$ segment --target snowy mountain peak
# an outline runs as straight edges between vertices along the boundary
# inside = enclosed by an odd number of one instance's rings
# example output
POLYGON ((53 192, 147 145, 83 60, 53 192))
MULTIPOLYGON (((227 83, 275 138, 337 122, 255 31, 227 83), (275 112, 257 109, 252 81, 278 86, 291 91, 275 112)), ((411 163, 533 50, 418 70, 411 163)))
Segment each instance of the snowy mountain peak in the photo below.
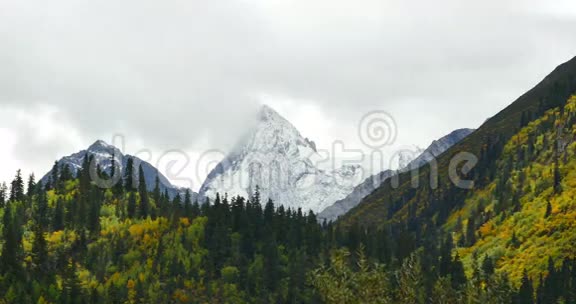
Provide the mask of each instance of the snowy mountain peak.
POLYGON ((255 125, 252 127, 234 149, 234 154, 244 154, 250 151, 261 153, 281 153, 285 154, 304 153, 308 156, 316 152, 316 147, 315 143, 302 136, 295 126, 269 106, 263 105, 260 109, 255 125))
POLYGON ((98 154, 103 155, 107 154, 111 157, 113 154, 117 156, 122 157, 122 152, 116 147, 110 144, 109 144, 102 140, 98 140, 88 147, 87 151, 92 153, 93 154, 98 154))
POLYGON ((261 121, 281 121, 289 124, 289 122, 277 112, 272 108, 269 106, 265 104, 261 106, 259 113, 259 117, 261 121))
POLYGON ((254 125, 232 151, 208 176, 200 190, 200 195, 210 198, 215 197, 216 193, 227 193, 232 196, 240 195, 246 197, 251 197, 255 187, 259 186, 263 203, 269 198, 279 205, 306 210, 320 211, 333 202, 347 195, 359 181, 358 175, 362 174, 361 170, 349 167, 326 170, 322 169, 318 165, 322 158, 317 152, 315 143, 307 138, 303 137, 297 129, 286 119, 269 106, 263 105, 260 110, 254 125))

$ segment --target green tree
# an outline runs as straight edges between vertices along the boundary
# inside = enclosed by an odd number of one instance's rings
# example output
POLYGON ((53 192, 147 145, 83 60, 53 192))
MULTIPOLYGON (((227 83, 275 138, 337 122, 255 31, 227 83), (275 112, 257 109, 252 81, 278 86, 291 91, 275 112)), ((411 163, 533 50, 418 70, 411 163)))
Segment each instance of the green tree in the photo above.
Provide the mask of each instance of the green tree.
POLYGON ((137 205, 135 194, 132 190, 128 194, 128 201, 126 210, 128 218, 135 218, 136 215, 137 205))
POLYGON ((11 184, 10 199, 10 201, 17 201, 24 202, 25 200, 24 187, 24 183, 21 174, 21 170, 17 170, 16 176, 15 177, 11 184))
POLYGON ((46 240, 44 236, 44 230, 43 226, 39 223, 34 223, 34 237, 32 251, 33 264, 36 271, 36 276, 41 278, 47 275, 48 269, 48 253, 47 244, 46 240))
POLYGON ((522 304, 529 304, 534 303, 534 291, 532 282, 528 277, 526 270, 524 270, 523 276, 521 281, 521 285, 515 300, 515 303, 522 304))
POLYGON ((134 159, 131 157, 127 157, 126 167, 124 171, 124 175, 123 179, 124 181, 124 187, 126 192, 130 192, 134 190, 135 189, 134 178, 135 180, 134 171, 134 159))
POLYGON ((145 218, 149 216, 150 214, 150 205, 147 188, 143 168, 141 164, 139 167, 139 184, 138 189, 140 197, 139 213, 140 217, 145 218))
POLYGON ((62 198, 58 198, 55 205, 53 218, 52 219, 52 229, 55 231, 63 230, 65 226, 65 211, 64 202, 62 198))
POLYGON ((547 218, 551 215, 552 211, 552 206, 550 202, 551 201, 547 201, 546 209, 545 212, 545 216, 543 217, 547 218))
MULTIPOLYGON (((324 302, 329 304, 334 303, 394 303, 393 298, 393 289, 387 274, 382 265, 370 265, 364 255, 363 248, 360 247, 357 271, 353 270, 349 263, 350 253, 345 249, 336 250, 331 253, 329 266, 323 266, 312 271, 308 276, 308 281, 316 290, 324 302)), ((407 277, 412 277, 412 274, 405 273, 407 277)), ((415 276, 414 279, 419 280, 415 276)))
POLYGON ((4 208, 6 204, 7 198, 7 187, 5 183, 1 183, 3 184, 0 184, 0 208, 4 208))

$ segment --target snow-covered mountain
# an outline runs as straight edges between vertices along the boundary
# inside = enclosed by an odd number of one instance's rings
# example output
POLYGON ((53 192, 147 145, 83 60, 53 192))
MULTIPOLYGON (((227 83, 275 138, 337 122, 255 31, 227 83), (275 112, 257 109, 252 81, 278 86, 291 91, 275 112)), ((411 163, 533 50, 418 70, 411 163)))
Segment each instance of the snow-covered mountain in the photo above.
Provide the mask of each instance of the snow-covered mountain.
POLYGON ((472 133, 475 130, 473 129, 462 128, 464 129, 458 129, 443 137, 437 140, 433 141, 429 147, 419 156, 410 163, 408 167, 416 168, 428 163, 430 161, 435 158, 466 137, 472 133))
MULTIPOLYGON (((138 179, 137 173, 140 165, 142 166, 145 179, 148 190, 152 191, 155 186, 155 182, 157 175, 159 178, 161 191, 167 190, 170 197, 172 198, 177 194, 183 195, 187 189, 177 187, 171 184, 169 180, 153 166, 149 163, 133 156, 125 155, 116 147, 101 140, 98 140, 86 149, 65 157, 57 161, 58 166, 68 165, 73 174, 76 174, 82 166, 84 160, 87 155, 93 155, 97 165, 104 171, 110 172, 113 156, 117 159, 118 163, 122 163, 122 168, 125 168, 128 158, 132 157, 135 170, 135 179, 138 179)), ((49 180, 52 174, 52 169, 39 181, 44 184, 49 180)), ((193 200, 198 195, 192 191, 191 192, 193 200)))
POLYGON ((362 179, 362 169, 358 166, 344 166, 340 168, 328 168, 329 161, 321 156, 317 151, 314 143, 301 135, 299 131, 289 122, 268 106, 263 106, 259 113, 255 124, 246 135, 235 147, 230 154, 211 171, 199 192, 200 197, 214 198, 217 192, 231 196, 239 195, 250 198, 258 185, 263 204, 270 198, 277 206, 281 205, 292 208, 300 208, 304 211, 310 210, 318 212, 349 194, 362 179))
MULTIPOLYGON (((393 176, 398 171, 392 170, 387 170, 371 176, 355 187, 353 191, 344 198, 335 202, 334 204, 321 211, 318 215, 319 220, 333 221, 359 204, 362 200, 376 189, 387 179, 393 176)), ((432 142, 430 146, 417 157, 410 161, 406 160, 404 155, 400 155, 400 159, 401 167, 399 171, 406 171, 426 164, 472 133, 475 129, 458 129, 443 137, 432 142)))

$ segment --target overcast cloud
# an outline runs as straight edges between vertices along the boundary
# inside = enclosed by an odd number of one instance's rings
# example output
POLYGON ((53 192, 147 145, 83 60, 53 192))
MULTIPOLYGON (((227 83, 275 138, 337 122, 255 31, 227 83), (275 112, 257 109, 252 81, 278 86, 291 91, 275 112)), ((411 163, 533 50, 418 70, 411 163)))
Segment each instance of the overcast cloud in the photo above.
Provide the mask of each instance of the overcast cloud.
POLYGON ((114 134, 123 134, 132 149, 146 148, 156 152, 178 147, 196 155, 209 148, 227 149, 235 142, 247 121, 261 103, 269 103, 323 148, 339 138, 353 147, 360 147, 355 127, 363 113, 372 110, 385 110, 392 114, 398 123, 398 144, 423 146, 456 128, 478 126, 536 83, 556 66, 576 55, 576 4, 572 1, 498 0, 475 1, 333 0, 221 0, 215 1, 137 0, 1 0, 0 5, 0 135, 5 146, 0 155, 0 179, 7 180, 17 166, 43 173, 55 159, 83 148, 98 138, 109 140, 114 134))

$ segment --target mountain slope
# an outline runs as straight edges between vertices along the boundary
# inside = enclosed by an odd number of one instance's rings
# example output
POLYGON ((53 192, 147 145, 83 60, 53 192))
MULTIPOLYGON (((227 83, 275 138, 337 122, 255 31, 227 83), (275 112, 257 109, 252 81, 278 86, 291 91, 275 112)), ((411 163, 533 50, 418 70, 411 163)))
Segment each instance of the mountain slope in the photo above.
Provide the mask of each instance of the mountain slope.
MULTIPOLYGON (((149 163, 133 156, 125 155, 116 147, 101 140, 98 140, 85 150, 80 151, 71 155, 64 157, 56 162, 59 168, 65 165, 69 166, 72 173, 76 174, 81 167, 86 155, 93 155, 96 162, 102 170, 110 172, 113 155, 124 168, 129 158, 132 157, 134 161, 135 174, 138 172, 137 169, 141 164, 146 182, 147 189, 150 191, 154 190, 156 177, 158 176, 160 183, 160 187, 161 191, 167 191, 171 199, 177 194, 183 195, 187 189, 174 186, 168 179, 153 166, 149 163)), ((53 168, 39 181, 44 184, 52 177, 53 168)), ((191 190, 192 198, 195 199, 197 195, 191 190)))
MULTIPOLYGON (((501 225, 496 216, 506 219, 511 214, 524 209, 529 210, 535 199, 529 191, 518 191, 518 185, 511 184, 515 177, 508 174, 517 164, 509 159, 502 159, 510 156, 506 150, 509 145, 516 145, 520 154, 531 155, 535 152, 520 151, 529 148, 510 141, 518 138, 519 131, 533 121, 546 118, 550 109, 563 109, 570 96, 576 92, 576 57, 558 67, 535 87, 523 95, 499 113, 486 121, 478 130, 442 154, 438 159, 438 188, 430 183, 430 166, 424 166, 417 175, 420 182, 420 187, 413 188, 411 173, 407 172, 399 175, 399 187, 393 187, 390 182, 386 182, 341 219, 340 224, 346 227, 357 224, 369 226, 390 227, 397 233, 401 231, 417 236, 417 240, 426 240, 425 236, 438 233, 438 227, 443 233, 460 232, 466 228, 468 237, 460 238, 458 245, 471 248, 477 244, 477 231, 488 219, 494 221, 492 225, 501 225), (478 156, 479 162, 468 174, 458 174, 461 178, 474 180, 474 187, 470 190, 460 188, 450 181, 449 170, 451 160, 462 151, 478 156), (500 206, 496 215, 484 209, 491 205, 500 206), (470 205, 469 201, 483 201, 477 211, 470 205), (479 199, 489 191, 497 191, 496 196, 488 196, 484 199, 479 199), (508 167, 500 167, 501 162, 505 162, 508 167), (469 213, 468 207, 472 208, 474 213, 469 213), (467 216, 474 220, 468 221, 467 216)), ((547 121, 538 136, 540 144, 549 145, 548 150, 553 150, 556 138, 550 138, 554 132, 554 121, 547 121)), ((555 252, 546 252, 546 242, 531 248, 531 255, 549 253, 553 257, 561 258, 573 250, 571 245, 560 246, 555 252)), ((519 251, 510 252, 512 263, 534 267, 542 267, 540 259, 528 258, 519 251)), ((539 166, 538 162, 550 164, 552 154, 534 155, 530 159, 522 160, 522 167, 539 166)), ((541 175, 522 179, 523 187, 540 183, 539 179, 545 179, 549 182, 555 176, 542 170, 541 175)), ((520 220, 514 223, 523 229, 528 229, 534 222, 520 220)), ((570 169, 566 169, 558 175, 564 177, 573 175, 570 169)), ((569 182, 566 186, 571 189, 575 186, 569 182)), ((537 232, 546 234, 545 227, 537 232)), ((498 267, 504 267, 502 261, 498 261, 498 267)), ((570 168, 571 164, 565 163, 564 168, 570 168)), ((571 124, 562 128, 573 128, 571 124)), ((515 280, 519 269, 515 269, 515 280)), ((573 120, 565 120, 573 125, 573 120)), ((563 227, 573 232, 569 226, 563 227)), ((498 257, 498 253, 490 252, 498 257)))
MULTIPOLYGON (((370 177, 354 188, 354 190, 343 199, 336 202, 322 211, 318 216, 319 220, 324 220, 331 221, 335 220, 340 216, 344 214, 357 205, 368 195, 380 186, 382 182, 394 175, 397 171, 387 170, 370 177)), ((430 146, 421 154, 406 166, 400 169, 400 173, 411 168, 416 168, 424 165, 441 154, 449 148, 463 139, 474 131, 473 129, 458 129, 443 137, 432 142, 430 146)))
POLYGON ((462 209, 452 213, 444 226, 445 230, 452 231, 457 243, 466 244, 458 250, 465 263, 471 265, 473 254, 481 256, 490 255, 497 261, 500 270, 509 274, 511 278, 518 280, 522 277, 524 268, 534 277, 538 274, 547 271, 549 256, 559 264, 564 258, 575 258, 576 250, 573 246, 576 242, 576 142, 576 95, 568 101, 566 106, 549 110, 541 117, 531 122, 511 138, 504 147, 502 155, 498 158, 494 172, 494 179, 489 183, 476 189, 473 194, 467 197, 462 209), (461 227, 469 227, 475 231, 473 235, 461 227))
POLYGON ((333 202, 342 198, 352 191, 353 187, 359 182, 361 171, 359 166, 346 166, 338 169, 326 168, 325 164, 329 162, 318 154, 314 143, 303 137, 293 125, 268 106, 263 106, 258 115, 256 124, 245 137, 241 140, 227 157, 213 169, 199 191, 201 197, 213 198, 218 193, 234 196, 238 195, 250 198, 258 185, 263 204, 270 198, 277 205, 293 208, 301 208, 305 211, 310 210, 317 212, 323 209, 333 202))

